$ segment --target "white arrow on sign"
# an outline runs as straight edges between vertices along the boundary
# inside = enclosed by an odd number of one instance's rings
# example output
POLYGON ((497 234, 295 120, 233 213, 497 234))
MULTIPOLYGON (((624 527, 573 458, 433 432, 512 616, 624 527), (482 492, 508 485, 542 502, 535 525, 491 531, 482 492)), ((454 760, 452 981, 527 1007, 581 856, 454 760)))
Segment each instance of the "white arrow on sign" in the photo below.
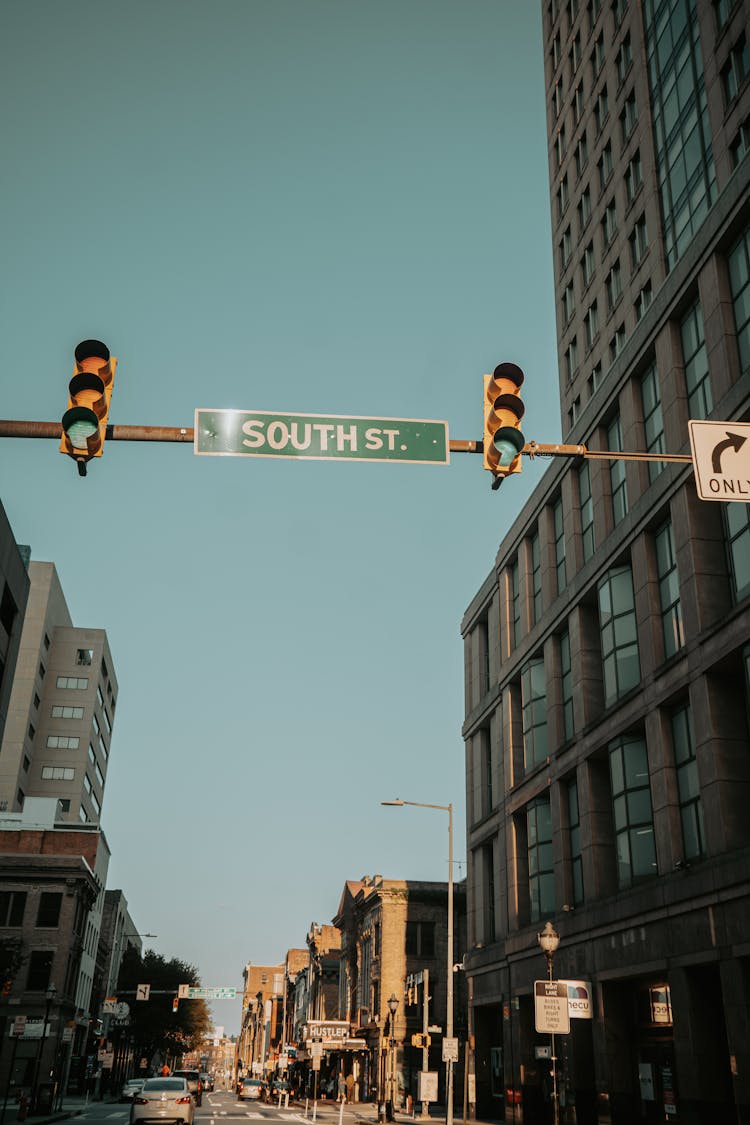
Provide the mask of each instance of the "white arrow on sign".
POLYGON ((728 502, 733 501, 750 502, 750 427, 750 423, 689 420, 690 441, 698 495, 702 500, 728 502))

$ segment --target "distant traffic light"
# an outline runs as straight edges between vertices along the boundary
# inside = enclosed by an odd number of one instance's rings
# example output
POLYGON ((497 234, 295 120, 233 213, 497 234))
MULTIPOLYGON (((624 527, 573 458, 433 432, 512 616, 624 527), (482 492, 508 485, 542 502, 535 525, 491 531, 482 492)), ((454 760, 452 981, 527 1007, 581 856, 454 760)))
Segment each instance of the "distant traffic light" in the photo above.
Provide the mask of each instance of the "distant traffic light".
POLYGON ((173 1013, 177 1013, 179 1006, 179 996, 174 996, 172 1004, 172 1009, 173 1013))
POLYGON ((502 363, 495 368, 493 375, 484 377, 484 406, 483 465, 499 480, 509 474, 521 471, 521 451, 525 444, 525 438, 519 427, 525 408, 520 396, 520 389, 525 376, 519 367, 511 363, 502 363))
POLYGON ((91 458, 102 456, 117 361, 110 353, 106 345, 96 340, 85 340, 75 348, 75 367, 73 377, 70 382, 68 408, 62 418, 62 435, 60 450, 77 461, 80 476, 86 476, 86 464, 91 458))

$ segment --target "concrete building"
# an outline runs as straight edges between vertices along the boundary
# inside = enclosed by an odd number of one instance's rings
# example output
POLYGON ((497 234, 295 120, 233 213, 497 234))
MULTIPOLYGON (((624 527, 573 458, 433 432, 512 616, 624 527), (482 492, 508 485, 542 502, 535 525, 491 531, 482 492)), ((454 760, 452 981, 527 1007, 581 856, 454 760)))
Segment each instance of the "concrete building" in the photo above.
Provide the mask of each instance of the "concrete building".
MULTIPOLYGON (((8 1022, 15 1014, 28 1016, 27 1029, 11 1051, 0 1052, 0 1085, 15 1094, 40 1086, 66 1087, 69 1075, 73 1090, 82 1089, 89 1024, 88 1003, 98 931, 95 920, 100 911, 109 853, 103 834, 94 826, 53 826, 51 818, 49 825, 33 825, 30 819, 21 827, 8 828, 0 821, 0 940, 4 952, 14 945, 17 954, 9 968, 4 991, 8 1000, 1 1021, 6 1043, 9 1033, 8 1022)), ((47 803, 53 814, 54 801, 47 803)))
POLYGON ((19 812, 28 797, 57 797, 59 820, 75 823, 98 823, 101 815, 118 688, 105 631, 74 627, 53 563, 30 562, 28 570, 31 583, 0 751, 0 809, 19 812))
MULTIPOLYGON (((391 1101, 402 1107, 407 1096, 418 1099, 418 1072, 424 1067, 422 1049, 412 1045, 412 1036, 424 1031, 424 988, 417 984, 409 990, 407 983, 427 969, 429 990, 428 1023, 446 1029, 447 901, 447 883, 384 879, 376 876, 346 882, 333 923, 341 932, 338 1014, 349 1026, 353 1044, 343 1053, 334 1043, 329 1046, 336 1068, 353 1073, 357 1099, 391 1101), (392 996, 398 1001, 393 1016, 388 1003, 392 996)), ((454 886, 454 959, 460 964, 465 947, 465 883, 454 886)), ((462 971, 454 973, 455 1034, 466 1040, 466 999, 462 971)), ((440 1099, 444 1098, 440 1038, 436 1034, 428 1050, 428 1069, 441 1073, 440 1099)), ((454 1089, 461 1093, 464 1069, 458 1068, 454 1089)))
MULTIPOLYGON (((549 1064, 538 1051, 549 1039, 535 1032, 533 981, 547 976, 536 935, 550 919, 561 936, 553 973, 571 981, 578 1006, 570 1034, 557 1037, 562 1120, 619 1124, 669 1119, 709 1125, 750 1120, 750 947, 746 935, 750 906, 750 720, 750 510, 744 501, 749 487, 736 450, 725 451, 713 478, 722 503, 700 501, 690 465, 590 457, 555 460, 499 547, 494 566, 465 613, 465 724, 469 877, 469 980, 478 1114, 541 1121, 549 1116, 549 1064)), ((750 138, 750 4, 741 0, 544 0, 543 13, 563 440, 597 451, 689 454, 688 420, 740 421, 750 418, 750 138)))
POLYGON ((0 745, 2 740, 9 709, 11 692, 21 638, 21 632, 29 592, 30 582, 24 559, 16 543, 4 510, 0 503, 0 745))

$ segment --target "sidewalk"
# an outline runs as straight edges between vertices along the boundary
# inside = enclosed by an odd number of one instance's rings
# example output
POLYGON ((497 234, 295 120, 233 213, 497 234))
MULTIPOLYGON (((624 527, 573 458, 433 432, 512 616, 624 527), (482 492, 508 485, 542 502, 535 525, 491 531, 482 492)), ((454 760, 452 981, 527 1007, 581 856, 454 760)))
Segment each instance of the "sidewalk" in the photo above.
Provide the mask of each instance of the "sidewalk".
MULTIPOLYGON (((63 1100, 62 1108, 42 1114, 28 1114, 23 1125, 48 1125, 52 1123, 62 1121, 81 1114, 89 1105, 119 1104, 116 1098, 107 1097, 97 1101, 81 1096, 66 1095, 63 1100)), ((22 1125, 18 1121, 19 1104, 15 1101, 9 1101, 6 1108, 4 1125, 22 1125)))

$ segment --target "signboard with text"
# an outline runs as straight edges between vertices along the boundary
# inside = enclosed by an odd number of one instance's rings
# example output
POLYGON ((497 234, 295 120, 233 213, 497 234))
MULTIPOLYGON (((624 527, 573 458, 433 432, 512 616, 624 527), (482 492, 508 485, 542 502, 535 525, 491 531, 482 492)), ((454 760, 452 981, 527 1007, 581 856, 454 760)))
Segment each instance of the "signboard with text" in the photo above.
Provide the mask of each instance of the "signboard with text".
POLYGON ((750 423, 723 422, 690 420, 688 424, 696 485, 699 497, 703 500, 728 502, 733 501, 750 502, 750 423))
POLYGON ((428 464, 448 464, 450 448, 447 422, 416 419, 369 418, 354 416, 273 413, 261 411, 214 409, 197 409, 195 413, 194 448, 195 455, 269 457, 324 460, 391 461, 428 464))
POLYGON ((562 981, 555 981, 543 980, 534 982, 535 1012, 535 1028, 538 1033, 567 1034, 570 1030, 570 1022, 568 1004, 568 992, 566 983, 562 981))

